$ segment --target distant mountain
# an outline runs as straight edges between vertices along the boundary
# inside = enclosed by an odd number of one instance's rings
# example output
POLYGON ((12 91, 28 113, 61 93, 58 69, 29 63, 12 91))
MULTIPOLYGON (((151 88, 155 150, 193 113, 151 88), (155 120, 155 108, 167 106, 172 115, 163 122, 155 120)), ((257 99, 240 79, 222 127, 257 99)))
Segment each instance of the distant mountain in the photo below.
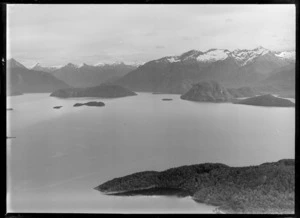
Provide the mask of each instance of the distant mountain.
POLYGON ((14 59, 7 60, 7 95, 11 95, 14 93, 25 93, 48 92, 52 92, 57 89, 65 88, 70 87, 66 83, 56 78, 52 75, 48 73, 44 72, 31 70, 26 68, 25 66, 18 62, 14 59))
POLYGON ((205 102, 226 102, 232 99, 232 95, 228 92, 226 88, 225 88, 217 82, 213 81, 205 81, 193 85, 193 87, 187 92, 180 97, 181 99, 194 101, 205 102))
POLYGON ((257 88, 258 89, 264 92, 270 92, 289 97, 294 97, 295 95, 295 63, 293 63, 277 69, 273 71, 271 75, 264 80, 259 82, 256 86, 257 88))
POLYGON ((183 94, 192 87, 192 84, 204 80, 214 80, 222 83, 225 87, 234 88, 245 86, 249 86, 267 78, 277 69, 287 65, 294 61, 293 56, 271 51, 262 47, 259 47, 252 50, 238 50, 230 51, 226 49, 211 49, 205 52, 194 50, 189 51, 178 56, 170 56, 148 62, 129 73, 115 82, 136 91, 160 92, 183 94))
POLYGON ((260 92, 250 87, 241 87, 239 88, 230 88, 226 90, 235 98, 248 97, 254 97, 256 95, 260 94, 260 92))
POLYGON ((99 85, 94 87, 82 88, 70 88, 57 90, 50 94, 50 96, 63 98, 80 97, 96 97, 109 98, 113 98, 138 95, 137 94, 127 89, 117 85, 109 84, 101 84, 99 85))
POLYGON ((51 73, 55 71, 61 67, 45 67, 38 63, 35 65, 33 65, 35 66, 31 68, 31 70, 40 71, 44 72, 51 73))
POLYGON ((85 64, 78 66, 70 63, 60 68, 53 71, 52 74, 59 79, 74 87, 89 87, 96 86, 104 82, 112 81, 123 76, 129 72, 137 68, 137 65, 129 65, 122 63, 106 64, 89 65, 85 64))

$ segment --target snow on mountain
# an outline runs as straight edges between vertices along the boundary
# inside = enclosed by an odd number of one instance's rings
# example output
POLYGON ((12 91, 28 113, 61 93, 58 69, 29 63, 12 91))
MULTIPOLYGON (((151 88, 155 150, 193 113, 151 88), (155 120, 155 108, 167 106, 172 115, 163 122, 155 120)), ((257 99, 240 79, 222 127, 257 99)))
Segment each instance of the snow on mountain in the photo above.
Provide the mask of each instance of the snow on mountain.
POLYGON ((251 62, 256 58, 260 56, 262 56, 267 54, 271 51, 269 50, 264 48, 260 46, 261 47, 256 48, 252 50, 243 49, 243 50, 238 49, 234 50, 231 54, 234 59, 235 59, 236 63, 240 65, 240 66, 244 66, 251 62))
POLYGON ((284 52, 279 52, 275 53, 275 56, 280 57, 278 58, 285 59, 295 61, 295 51, 282 51, 284 52))
POLYGON ((230 53, 228 50, 222 49, 212 49, 210 50, 209 50, 203 54, 198 56, 196 59, 200 62, 207 62, 209 63, 223 60, 227 59, 230 53))
POLYGON ((191 50, 189 51, 184 53, 180 55, 180 59, 183 61, 196 59, 198 56, 203 54, 203 52, 195 50, 191 50))
POLYGON ((39 63, 38 63, 36 64, 32 67, 29 69, 36 71, 51 72, 52 72, 60 68, 61 67, 63 66, 48 66, 50 67, 43 66, 39 63))
POLYGON ((167 62, 168 61, 172 63, 174 62, 178 62, 181 60, 177 57, 169 57, 171 58, 167 58, 167 62))
POLYGON ((93 65, 94 66, 96 67, 103 66, 105 65, 105 63, 100 62, 93 65))
POLYGON ((231 51, 224 49, 211 49, 205 52, 194 50, 189 51, 178 56, 170 56, 155 60, 155 62, 167 62, 171 63, 183 61, 196 61, 200 63, 212 63, 225 60, 230 57, 234 59, 236 63, 240 66, 244 66, 253 62, 256 58, 267 55, 274 55, 274 54, 278 57, 282 59, 290 59, 295 60, 295 52, 284 52, 276 53, 261 46, 251 50, 245 49, 238 49, 231 51))

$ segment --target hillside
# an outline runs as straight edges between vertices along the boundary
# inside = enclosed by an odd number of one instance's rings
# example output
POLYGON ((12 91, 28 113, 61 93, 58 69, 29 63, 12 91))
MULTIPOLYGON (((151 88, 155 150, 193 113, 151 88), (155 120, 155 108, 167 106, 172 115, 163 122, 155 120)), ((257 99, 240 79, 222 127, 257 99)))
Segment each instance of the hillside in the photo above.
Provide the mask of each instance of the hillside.
POLYGON ((52 92, 56 90, 69 87, 66 83, 58 79, 52 75, 48 73, 39 71, 30 70, 26 68, 26 67, 15 60, 11 58, 7 63, 7 92, 9 96, 11 92, 12 93, 33 93, 52 92))
POLYGON ((228 213, 294 213, 295 200, 294 196, 295 192, 295 161, 291 159, 285 159, 277 162, 269 163, 265 163, 257 166, 241 167, 230 167, 226 165, 217 163, 208 163, 186 166, 177 167, 160 172, 152 171, 141 172, 118 178, 113 179, 98 186, 95 189, 106 194, 121 195, 149 195, 165 192, 177 192, 182 196, 190 195, 195 201, 218 206, 222 210, 228 213))
POLYGON ((270 92, 284 96, 291 97, 295 97, 295 82, 296 84, 295 75, 295 71, 296 73, 295 67, 295 63, 291 63, 293 64, 290 64, 275 70, 274 71, 270 76, 256 85, 257 89, 258 89, 264 92, 270 92))
POLYGON ((226 102, 232 99, 232 95, 227 91, 227 89, 217 82, 213 81, 205 81, 193 85, 193 87, 187 92, 180 97, 181 99, 194 101, 205 102, 226 102))

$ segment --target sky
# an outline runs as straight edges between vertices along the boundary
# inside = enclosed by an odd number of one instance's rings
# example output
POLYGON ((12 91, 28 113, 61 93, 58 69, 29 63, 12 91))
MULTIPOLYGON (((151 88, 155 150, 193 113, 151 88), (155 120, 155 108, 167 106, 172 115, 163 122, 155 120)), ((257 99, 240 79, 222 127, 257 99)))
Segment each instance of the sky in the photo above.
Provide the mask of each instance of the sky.
POLYGON ((203 51, 213 48, 233 50, 238 49, 253 49, 259 46, 278 51, 295 49, 296 30, 295 25, 295 5, 202 5, 198 4, 180 5, 131 5, 127 4, 111 5, 98 4, 74 5, 21 4, 15 5, 9 4, 7 10, 7 58, 14 58, 26 66, 31 67, 37 63, 46 66, 57 66, 69 63, 80 64, 84 63, 89 64, 120 62, 129 63, 141 63, 167 56, 179 55, 193 49, 203 51))

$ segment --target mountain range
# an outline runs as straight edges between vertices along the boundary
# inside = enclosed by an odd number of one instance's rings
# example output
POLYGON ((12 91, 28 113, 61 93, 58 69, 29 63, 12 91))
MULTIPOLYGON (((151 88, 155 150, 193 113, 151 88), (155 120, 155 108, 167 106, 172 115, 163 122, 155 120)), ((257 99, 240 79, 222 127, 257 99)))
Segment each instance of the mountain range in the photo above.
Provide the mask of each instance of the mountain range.
MULTIPOLYGON (((220 83, 228 89, 233 88, 250 87, 254 88, 258 91, 294 96, 295 90, 295 51, 284 51, 280 52, 272 51, 262 47, 258 47, 252 50, 244 49, 238 49, 231 51, 224 49, 210 49, 204 52, 196 50, 189 51, 177 56, 169 56, 147 62, 139 66, 134 64, 125 64, 121 62, 113 64, 105 64, 91 65, 83 64, 79 66, 71 63, 61 67, 44 67, 39 64, 30 69, 14 60, 8 65, 8 69, 12 67, 12 74, 16 74, 20 76, 11 76, 14 78, 12 86, 20 85, 16 80, 27 76, 28 73, 20 73, 23 71, 34 73, 40 77, 43 75, 54 80, 62 86, 83 87, 89 87, 96 86, 102 83, 110 82, 127 88, 133 91, 154 92, 164 93, 185 94, 196 83, 203 81, 212 80, 220 83)), ((34 87, 39 85, 38 80, 30 87, 22 87, 21 91, 30 92, 36 91, 39 89, 45 90, 47 88, 40 88, 34 89, 34 87)), ((51 89, 57 89, 54 85, 51 89)))
POLYGON ((25 93, 51 92, 60 89, 70 87, 66 83, 58 79, 54 76, 48 73, 40 71, 36 71, 28 69, 23 65, 14 59, 10 59, 7 63, 7 95, 16 95, 16 93, 20 94, 25 93))
POLYGON ((118 84, 124 86, 134 91, 162 92, 167 93, 183 94, 191 88, 194 83, 205 80, 213 80, 221 83, 227 88, 237 88, 245 86, 250 86, 261 87, 261 81, 265 80, 272 75, 276 74, 283 67, 295 64, 295 52, 277 52, 271 51, 262 47, 259 47, 252 50, 238 50, 230 51, 226 49, 211 49, 205 52, 194 50, 189 51, 178 56, 169 56, 148 62, 129 73, 115 82, 118 84))
POLYGON ((83 64, 80 66, 70 63, 62 67, 52 70, 54 68, 48 68, 43 71, 50 70, 52 75, 61 80, 74 87, 89 87, 96 86, 102 83, 112 81, 125 75, 138 67, 135 65, 130 65, 120 62, 121 63, 105 64, 91 65, 83 64))

